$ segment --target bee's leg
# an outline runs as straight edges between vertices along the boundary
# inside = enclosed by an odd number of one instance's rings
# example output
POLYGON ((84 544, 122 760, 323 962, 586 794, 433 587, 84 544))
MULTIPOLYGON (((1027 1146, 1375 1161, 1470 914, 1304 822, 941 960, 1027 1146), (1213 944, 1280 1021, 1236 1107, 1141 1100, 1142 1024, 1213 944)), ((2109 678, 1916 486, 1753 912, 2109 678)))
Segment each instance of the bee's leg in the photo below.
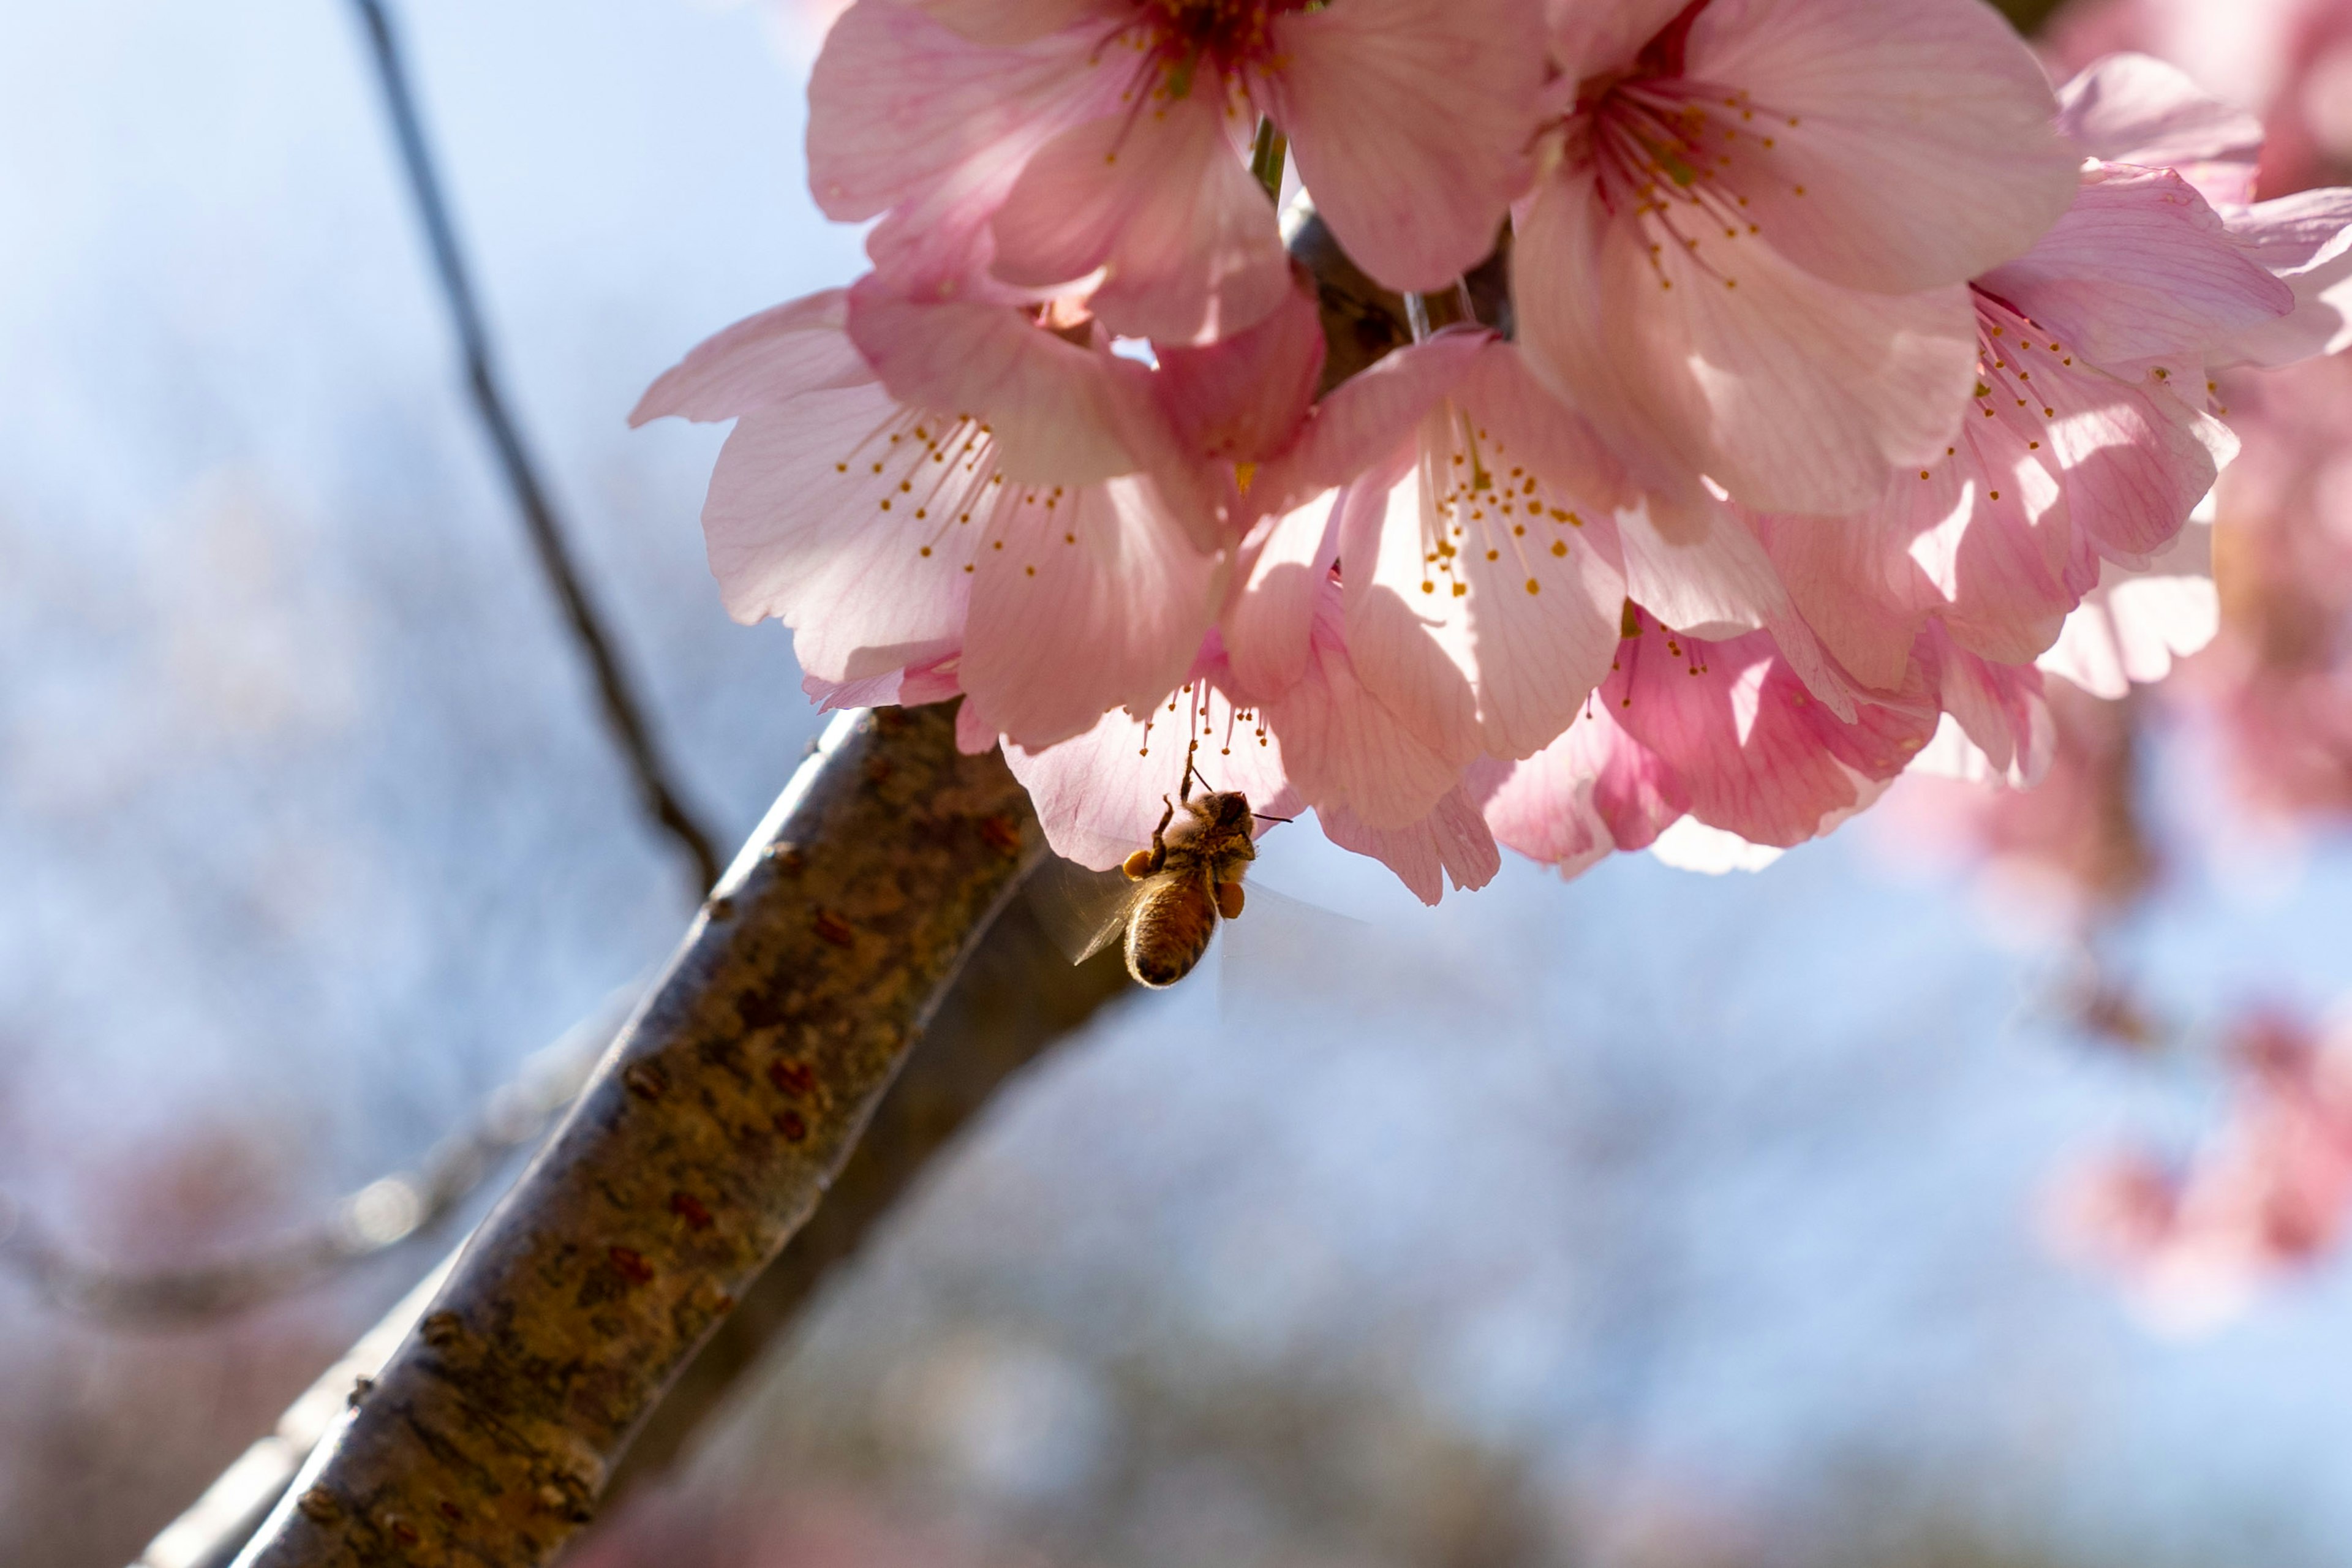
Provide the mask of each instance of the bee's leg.
POLYGON ((1175 805, 1163 795, 1164 812, 1162 817, 1151 835, 1151 852, 1148 874, 1155 874, 1164 868, 1167 855, 1164 834, 1174 816, 1175 805))
POLYGON ((1189 804, 1191 787, 1196 775, 1194 764, 1194 759, 1197 748, 1197 735, 1188 742, 1184 772, 1180 786, 1179 799, 1189 804))
POLYGON ((1244 888, 1240 882, 1223 882, 1215 885, 1214 891, 1216 904, 1222 917, 1229 921, 1237 919, 1244 908, 1244 888))

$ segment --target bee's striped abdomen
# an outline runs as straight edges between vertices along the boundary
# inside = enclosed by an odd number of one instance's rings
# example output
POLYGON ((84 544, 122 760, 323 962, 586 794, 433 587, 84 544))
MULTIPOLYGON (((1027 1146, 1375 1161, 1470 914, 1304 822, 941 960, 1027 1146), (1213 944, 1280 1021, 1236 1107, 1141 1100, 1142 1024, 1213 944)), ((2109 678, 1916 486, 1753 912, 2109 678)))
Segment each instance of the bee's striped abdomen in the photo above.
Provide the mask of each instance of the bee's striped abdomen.
POLYGON ((1153 989, 1171 985, 1190 973, 1208 947, 1219 917, 1205 874, 1188 877, 1171 877, 1145 891, 1131 911, 1125 952, 1131 975, 1139 983, 1153 989))

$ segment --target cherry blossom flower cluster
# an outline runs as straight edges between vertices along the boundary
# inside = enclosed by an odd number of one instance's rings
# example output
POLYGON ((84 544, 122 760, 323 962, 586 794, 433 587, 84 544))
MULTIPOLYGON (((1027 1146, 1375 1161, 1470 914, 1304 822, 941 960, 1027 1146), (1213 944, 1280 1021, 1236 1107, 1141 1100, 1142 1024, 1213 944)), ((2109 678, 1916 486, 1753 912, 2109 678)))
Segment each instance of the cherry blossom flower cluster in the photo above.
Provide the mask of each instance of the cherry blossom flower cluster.
POLYGON ((833 218, 869 224, 866 277, 729 327, 655 384, 635 416, 733 421, 703 516, 712 565, 732 614, 789 625, 809 692, 830 705, 961 700, 963 743, 1003 747, 1061 854, 1107 868, 1146 838, 1186 767, 1277 814, 1307 806, 1334 842, 1383 859, 1424 900, 1492 877, 1503 844, 1570 872, 1617 848, 1801 843, 1858 812, 1924 753, 2028 781, 2053 749, 2037 658, 2080 668, 2181 642, 2173 597, 2134 608, 2135 577, 2179 573, 2186 524, 2236 447, 2214 396, 2224 366, 2281 364, 2352 342, 2352 192, 2253 200, 2261 128, 2145 56, 2105 59, 2057 90, 2024 44, 1979 0, 856 0, 830 30, 810 81, 811 187, 833 218), (1331 386, 1318 295, 1283 237, 1309 210, 1366 274, 1404 298, 1417 341, 1331 386), (1464 274, 1507 258, 1508 298, 1480 320, 1464 274))
POLYGON ((2053 1240, 2077 1260, 2117 1276, 2153 1321, 2170 1330, 2191 1331, 2211 1327, 2242 1310, 2262 1290, 2314 1265, 2340 1245, 2352 1223, 2352 1039, 2318 1033, 2281 1015, 2264 1014, 2249 1018, 2230 1046, 2233 1099, 2229 1113, 2189 1159, 2176 1164, 2141 1149, 2117 1148, 2083 1162, 2053 1194, 2053 1240))
MULTIPOLYGON (((2007 908, 2014 889, 2082 930, 2118 914, 2153 882, 2162 854, 2135 818, 2133 773, 2151 724, 2209 752, 2228 789, 2223 809, 2198 814, 2201 825, 2223 837, 2251 826, 2265 837, 2352 815, 2352 358, 2340 353, 2273 369, 2242 367, 2220 374, 2215 395, 2242 448, 2210 496, 2210 526, 2193 520, 2157 569, 2137 574, 2091 596, 2100 606, 2070 618, 2061 644, 2036 662, 2068 679, 2050 693, 2055 736, 2047 778, 2030 795, 1912 784, 1903 816, 1911 835, 1982 858, 1988 889, 2007 908), (2147 700, 2117 706, 2082 698, 2121 699, 2134 684, 2161 681, 2147 700), (2172 679, 2173 655, 2202 649, 2172 679)), ((2261 116, 2259 146, 2247 121, 2232 136, 2223 195, 2288 196, 2352 178, 2352 0, 2075 0, 2051 22, 2046 47, 2061 67, 2091 66, 2119 48, 2158 54, 2209 91, 2261 116)), ((2339 245, 2305 271, 2306 291, 2341 290, 2352 257, 2339 245)), ((2335 198, 2317 192, 2305 199, 2323 212, 2335 198)))

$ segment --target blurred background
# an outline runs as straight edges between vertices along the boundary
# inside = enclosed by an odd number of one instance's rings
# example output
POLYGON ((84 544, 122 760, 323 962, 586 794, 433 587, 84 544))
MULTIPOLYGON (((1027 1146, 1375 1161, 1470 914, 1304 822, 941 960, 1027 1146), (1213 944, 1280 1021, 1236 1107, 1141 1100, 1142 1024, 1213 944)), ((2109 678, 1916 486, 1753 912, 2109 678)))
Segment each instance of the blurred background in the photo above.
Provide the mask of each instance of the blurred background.
MULTIPOLYGON (((2352 1105, 2332 1033, 2352 914, 2352 684, 2337 669, 2352 595, 2352 365, 2230 393, 2249 453, 2221 495, 2221 638, 2166 683, 2116 702, 2061 692, 2066 747, 2044 791, 2006 798, 1910 782, 1865 819, 1757 873, 1708 879, 1627 856, 1566 884, 1523 865, 1433 911, 1304 827, 1272 835, 1253 881, 1363 919, 1243 921, 1213 978, 1114 1006, 1013 1082, 704 1431, 692 1458, 583 1540, 581 1565, 1101 1564, 1101 1568, 1697 1568, 2332 1564, 2352 1561, 2352 1292, 2334 1245, 2352 1173, 2352 1105)), ((325 1224, 344 1194, 420 1161, 546 1047, 658 964, 694 907, 690 866, 646 819, 471 413, 352 6, 327 0, 89 0, 12 10, 0 78, 0 1560, 31 1568, 120 1568, 459 1237, 489 1189, 404 1244, 235 1310, 100 1311, 58 1279, 234 1263, 325 1224)), ((753 825, 817 728, 782 630, 729 624, 705 572, 696 515, 719 431, 622 423, 644 384, 719 325, 856 273, 858 236, 818 218, 801 181, 802 85, 821 18, 674 0, 408 0, 396 14, 520 418, 688 802, 727 848, 753 825)), ((2344 176, 2352 145, 2352 6, 2157 0, 2062 12, 2042 36, 2065 68, 2111 46, 2168 53, 2273 123, 2265 195, 2344 176)))

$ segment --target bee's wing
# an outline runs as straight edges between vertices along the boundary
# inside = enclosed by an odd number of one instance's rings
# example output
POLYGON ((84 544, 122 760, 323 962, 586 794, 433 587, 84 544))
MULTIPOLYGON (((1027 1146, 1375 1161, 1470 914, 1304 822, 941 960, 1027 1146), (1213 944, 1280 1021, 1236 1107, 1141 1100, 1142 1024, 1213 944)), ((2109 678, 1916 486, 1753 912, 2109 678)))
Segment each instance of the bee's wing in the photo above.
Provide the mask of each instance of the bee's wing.
POLYGON ((1031 871, 1025 881, 1025 892, 1041 926, 1075 965, 1092 956, 1123 934, 1130 910, 1146 885, 1129 879, 1122 870, 1096 871, 1047 853, 1031 871))
POLYGON ((1346 973, 1375 949, 1372 925, 1322 905, 1283 894, 1252 879, 1245 882, 1244 913, 1232 922, 1223 922, 1218 963, 1221 1010, 1228 1019, 1252 1012, 1266 997, 1295 994, 1300 974, 1346 973))

